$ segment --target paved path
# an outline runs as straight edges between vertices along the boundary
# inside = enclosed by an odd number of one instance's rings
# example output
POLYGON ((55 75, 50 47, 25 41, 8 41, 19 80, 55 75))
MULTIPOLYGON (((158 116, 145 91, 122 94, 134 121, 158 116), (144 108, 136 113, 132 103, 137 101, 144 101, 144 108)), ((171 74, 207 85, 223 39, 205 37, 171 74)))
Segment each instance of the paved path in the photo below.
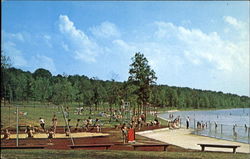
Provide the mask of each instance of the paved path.
MULTIPOLYGON (((184 129, 182 128, 180 129, 170 130, 167 128, 163 128, 165 129, 152 130, 148 131, 138 132, 136 134, 150 138, 164 142, 181 147, 188 149, 190 149, 201 150, 200 146, 196 144, 216 144, 233 145, 237 145, 241 146, 236 149, 236 152, 249 153, 250 153, 250 145, 242 143, 230 141, 219 139, 208 137, 195 135, 191 134, 192 130, 188 129, 184 129)), ((230 152, 234 151, 232 149, 224 148, 210 148, 206 147, 205 150, 210 151, 217 151, 230 152)))

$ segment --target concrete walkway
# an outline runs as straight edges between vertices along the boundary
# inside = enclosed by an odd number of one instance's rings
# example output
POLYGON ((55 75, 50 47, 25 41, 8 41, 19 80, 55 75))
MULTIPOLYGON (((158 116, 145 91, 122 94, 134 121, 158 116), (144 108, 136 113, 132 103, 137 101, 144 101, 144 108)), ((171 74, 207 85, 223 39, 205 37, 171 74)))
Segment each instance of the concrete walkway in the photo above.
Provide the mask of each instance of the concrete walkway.
MULTIPOLYGON (((212 144, 237 145, 241 146, 236 149, 236 152, 246 153, 250 153, 250 145, 242 143, 230 141, 219 139, 208 137, 191 134, 192 129, 183 129, 185 128, 170 130, 167 128, 163 129, 152 130, 148 131, 138 132, 136 134, 150 138, 174 145, 188 149, 201 150, 201 148, 198 144, 212 144)), ((232 148, 210 148, 206 147, 204 151, 212 151, 229 152, 233 152, 232 148)))

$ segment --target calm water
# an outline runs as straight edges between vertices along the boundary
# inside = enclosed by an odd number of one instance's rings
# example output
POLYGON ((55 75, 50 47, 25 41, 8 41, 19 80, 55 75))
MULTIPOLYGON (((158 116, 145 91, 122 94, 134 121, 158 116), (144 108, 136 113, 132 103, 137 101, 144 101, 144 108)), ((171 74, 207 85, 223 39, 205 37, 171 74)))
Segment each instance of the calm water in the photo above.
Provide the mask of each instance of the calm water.
POLYGON ((180 116, 182 126, 186 126, 186 117, 189 116, 190 120, 190 127, 195 129, 194 133, 200 135, 213 137, 228 140, 242 142, 246 143, 250 143, 249 134, 250 116, 250 108, 239 108, 235 109, 227 109, 219 110, 197 111, 184 111, 172 112, 161 114, 159 116, 166 119, 169 119, 169 115, 170 113, 174 115, 174 118, 180 116), (202 129, 196 129, 197 127, 197 122, 203 123, 207 125, 202 129), (234 126, 235 124, 235 128, 233 128, 234 126))

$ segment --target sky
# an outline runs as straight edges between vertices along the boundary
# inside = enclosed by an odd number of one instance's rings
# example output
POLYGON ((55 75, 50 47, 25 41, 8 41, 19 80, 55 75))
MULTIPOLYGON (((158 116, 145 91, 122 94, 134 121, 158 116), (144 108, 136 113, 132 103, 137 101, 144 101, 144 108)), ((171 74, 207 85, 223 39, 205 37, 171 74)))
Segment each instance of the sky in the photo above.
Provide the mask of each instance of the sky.
POLYGON ((12 66, 27 71, 33 72, 39 68, 47 69, 54 75, 60 74, 69 75, 84 75, 104 80, 126 81, 129 75, 128 71, 132 62, 132 58, 137 51, 143 53, 148 60, 151 67, 156 73, 158 84, 224 92, 249 96, 249 1, 227 1, 191 1, 187 2, 169 1, 156 2, 150 1, 95 1, 91 2, 83 1, 13 1, 2 1, 2 50, 5 55, 10 57, 12 66))

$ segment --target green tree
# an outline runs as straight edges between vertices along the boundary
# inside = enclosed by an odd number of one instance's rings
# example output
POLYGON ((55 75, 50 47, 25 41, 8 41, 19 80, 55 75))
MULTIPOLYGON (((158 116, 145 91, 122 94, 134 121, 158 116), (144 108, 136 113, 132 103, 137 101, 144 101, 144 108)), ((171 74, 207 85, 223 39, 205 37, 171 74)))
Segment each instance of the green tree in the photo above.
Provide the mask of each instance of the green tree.
POLYGON ((33 75, 35 79, 40 78, 44 78, 51 79, 52 75, 50 72, 50 71, 47 70, 42 68, 40 68, 36 70, 33 74, 33 75))
POLYGON ((7 71, 7 69, 11 67, 11 62, 9 57, 4 55, 3 51, 1 51, 2 55, 1 56, 1 102, 3 99, 4 103, 5 106, 6 102, 6 99, 10 100, 7 98, 10 97, 9 89, 10 87, 8 84, 8 75, 9 75, 7 71))
POLYGON ((36 100, 41 102, 43 103, 47 101, 49 101, 50 95, 51 97, 52 89, 53 88, 51 88, 49 79, 45 78, 42 78, 41 77, 37 78, 34 82, 33 80, 33 83, 31 83, 33 91, 33 96, 36 100))
POLYGON ((129 72, 130 76, 128 78, 128 82, 130 82, 138 87, 136 93, 138 96, 138 111, 139 115, 142 111, 146 114, 146 105, 148 104, 150 97, 151 86, 156 83, 155 82, 155 81, 157 78, 153 69, 151 69, 146 58, 142 53, 138 52, 137 54, 136 52, 134 57, 132 57, 132 63, 130 66, 129 72))

